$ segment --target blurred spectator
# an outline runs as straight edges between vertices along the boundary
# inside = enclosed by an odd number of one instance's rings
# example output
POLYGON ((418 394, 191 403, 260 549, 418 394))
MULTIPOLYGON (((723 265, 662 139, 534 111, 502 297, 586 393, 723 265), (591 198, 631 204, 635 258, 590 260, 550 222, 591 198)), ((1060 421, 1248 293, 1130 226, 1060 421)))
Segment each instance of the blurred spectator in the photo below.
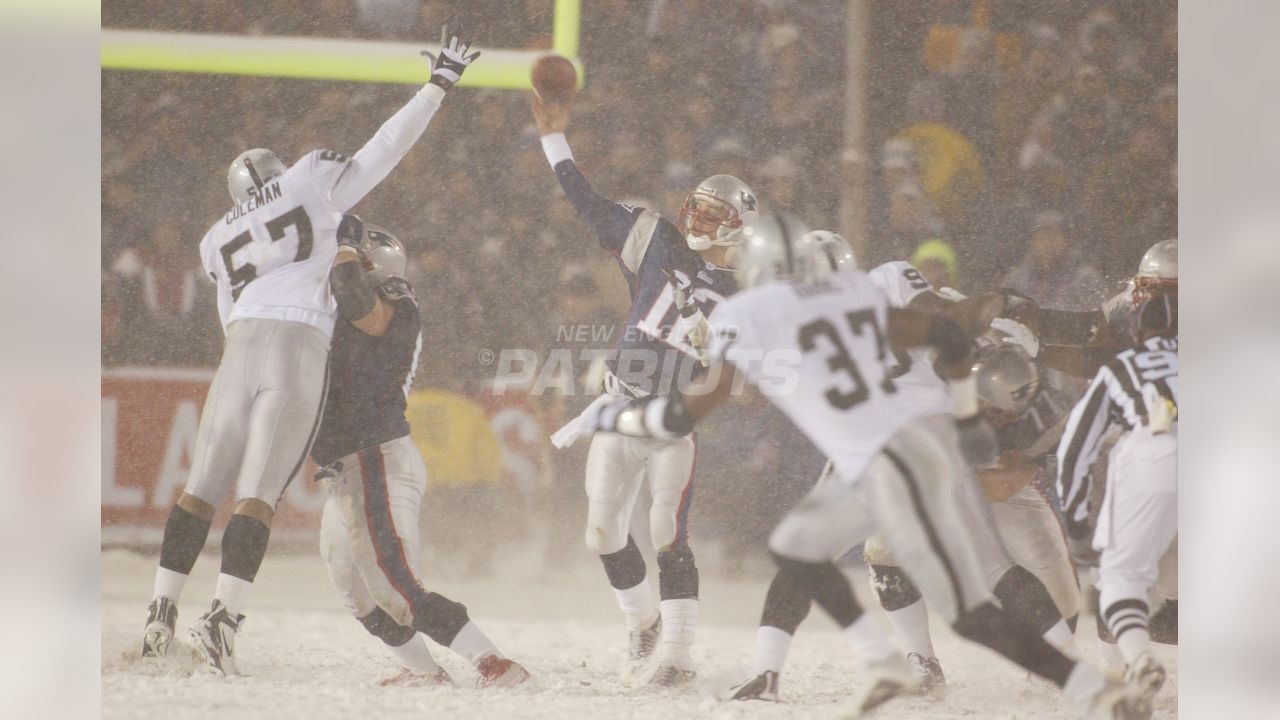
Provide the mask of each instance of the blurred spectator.
POLYGON ((907 181, 893 189, 889 201, 889 233, 881 247, 874 249, 873 255, 877 264, 885 261, 904 259, 921 243, 942 234, 945 228, 933 206, 918 185, 907 181))
POLYGON ((1094 247, 1094 257, 1099 258, 1109 279, 1127 276, 1149 246, 1165 237, 1142 236, 1137 221, 1148 214, 1175 211, 1167 206, 1170 162, 1169 146, 1164 142, 1159 129, 1149 122, 1135 126, 1129 133, 1127 145, 1123 151, 1101 161, 1093 170, 1085 187, 1084 212, 1094 218, 1100 235, 1100 243, 1094 247))
POLYGON ((955 250, 943 240, 935 238, 922 243, 911 256, 910 261, 930 283, 936 289, 947 287, 957 288, 959 279, 955 250))
POLYGON ((1018 153, 1034 118, 1062 85, 1067 71, 1062 41, 1057 31, 1049 25, 1036 24, 1027 32, 1026 53, 1019 65, 1001 77, 994 101, 993 115, 996 137, 996 152, 989 158, 993 171, 993 180, 1002 187, 1006 187, 1015 180, 1018 153))
POLYGON ((963 223, 973 201, 981 191, 984 181, 982 162, 972 143, 953 128, 944 124, 946 112, 944 95, 938 79, 923 79, 912 85, 908 98, 908 112, 912 121, 910 125, 895 135, 896 139, 906 140, 913 146, 915 157, 919 159, 919 176, 921 187, 940 214, 948 223, 957 224, 963 223))
POLYGON ((1106 290, 1101 275, 1068 236, 1065 216, 1058 212, 1046 211, 1036 217, 1028 244, 1021 260, 1004 276, 1002 284, 1036 299, 1042 306, 1072 310, 1086 310, 1096 306, 1106 290))
POLYGON ((1026 169, 1043 160, 1042 155, 1048 155, 1062 164, 1073 192, 1079 191, 1089 170, 1098 162, 1116 150, 1120 134, 1120 108, 1100 70, 1094 65, 1080 65, 1075 71, 1067 90, 1054 96, 1034 120, 1020 155, 1020 167, 1026 169))

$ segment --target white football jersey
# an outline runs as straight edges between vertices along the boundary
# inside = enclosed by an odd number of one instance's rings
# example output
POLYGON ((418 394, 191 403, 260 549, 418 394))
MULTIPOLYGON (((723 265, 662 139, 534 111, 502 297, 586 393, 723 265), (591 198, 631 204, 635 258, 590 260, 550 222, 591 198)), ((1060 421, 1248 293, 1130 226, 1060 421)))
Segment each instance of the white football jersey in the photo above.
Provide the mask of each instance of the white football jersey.
MULTIPOLYGON (((946 382, 939 377, 933 369, 934 355, 932 350, 925 346, 905 352, 894 352, 894 366, 890 372, 902 396, 901 401, 910 405, 914 414, 927 415, 947 413, 954 409, 946 382)), ((932 286, 916 268, 906 261, 891 261, 878 266, 867 272, 871 282, 887 296, 891 307, 906 308, 919 295, 933 291, 932 286)))
POLYGON ((855 271, 837 274, 815 285, 777 283, 742 291, 719 304, 709 320, 712 332, 708 353, 733 365, 791 419, 826 456, 831 458, 840 477, 854 483, 871 460, 903 423, 918 415, 891 375, 895 360, 887 338, 888 301, 865 273, 855 271))
POLYGON ((319 150, 307 154, 279 177, 267 182, 256 197, 237 205, 210 228, 199 245, 203 266, 218 285, 218 308, 224 331, 232 321, 246 317, 306 322, 331 336, 336 316, 336 304, 330 293, 328 276, 337 252, 336 231, 345 211, 332 200, 332 188, 347 167, 348 157, 331 151, 319 150))

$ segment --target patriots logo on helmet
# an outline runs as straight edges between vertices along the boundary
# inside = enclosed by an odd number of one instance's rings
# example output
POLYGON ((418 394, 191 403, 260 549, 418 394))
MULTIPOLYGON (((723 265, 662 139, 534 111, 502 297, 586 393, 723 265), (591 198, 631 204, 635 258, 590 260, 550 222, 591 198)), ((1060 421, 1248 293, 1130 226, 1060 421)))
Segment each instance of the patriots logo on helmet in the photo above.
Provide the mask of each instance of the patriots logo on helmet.
POLYGON ((753 212, 757 210, 757 201, 754 195, 746 191, 741 191, 740 194, 741 203, 745 211, 751 211, 753 212))

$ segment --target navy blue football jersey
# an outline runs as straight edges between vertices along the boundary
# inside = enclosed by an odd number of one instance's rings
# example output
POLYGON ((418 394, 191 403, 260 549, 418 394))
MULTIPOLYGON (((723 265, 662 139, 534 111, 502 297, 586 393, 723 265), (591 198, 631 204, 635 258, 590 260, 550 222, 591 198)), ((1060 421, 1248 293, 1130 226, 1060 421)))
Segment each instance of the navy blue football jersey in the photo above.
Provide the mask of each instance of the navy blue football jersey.
POLYGON ((593 232, 601 247, 613 254, 627 282, 632 303, 627 322, 609 362, 609 370, 633 394, 669 393, 674 389, 681 389, 702 372, 696 349, 690 344, 677 302, 676 289, 707 318, 717 304, 737 290, 732 269, 711 265, 689 248, 679 228, 650 209, 616 203, 596 193, 572 160, 563 160, 555 166, 555 175, 579 216, 593 232))
POLYGON ((419 309, 410 285, 402 279, 392 278, 377 289, 379 297, 393 309, 393 315, 384 334, 376 337, 364 333, 349 322, 340 319, 335 327, 330 352, 326 399, 321 423, 311 454, 316 464, 327 465, 344 456, 407 435, 410 427, 405 417, 406 399, 412 383, 422 345, 419 309))

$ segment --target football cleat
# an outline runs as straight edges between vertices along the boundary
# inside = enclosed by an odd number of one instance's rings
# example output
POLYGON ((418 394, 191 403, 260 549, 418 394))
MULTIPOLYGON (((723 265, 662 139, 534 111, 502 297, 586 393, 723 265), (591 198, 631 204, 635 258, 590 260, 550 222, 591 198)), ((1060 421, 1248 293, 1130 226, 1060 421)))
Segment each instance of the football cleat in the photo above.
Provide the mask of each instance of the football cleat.
POLYGON ((648 684, 648 688, 652 690, 669 690, 684 687, 693 683, 697 676, 693 668, 673 662, 661 662, 655 670, 648 684))
POLYGON ((1143 698, 1140 689, 1125 683, 1108 680, 1105 686, 1091 699, 1086 716, 1089 720, 1150 720, 1153 710, 1151 703, 1143 698))
POLYGON ((903 695, 919 694, 922 690, 922 679, 901 656, 895 655, 889 658, 870 664, 867 668, 867 682, 855 696, 850 710, 844 717, 849 719, 864 717, 888 701, 903 695))
POLYGON ((1145 701, 1151 701, 1157 694, 1162 687, 1166 679, 1166 672, 1163 666, 1148 652, 1143 652, 1129 667, 1125 675, 1125 682, 1138 690, 1145 701))
POLYGON ((628 663, 632 674, 638 673, 648 661, 653 654, 660 638, 662 623, 660 614, 649 627, 643 629, 629 632, 629 652, 628 663))
POLYGON ((204 661, 207 670, 212 674, 223 676, 238 675, 234 650, 236 636, 244 621, 244 615, 232 616, 221 601, 214 600, 210 610, 200 617, 197 625, 191 628, 190 634, 196 654, 204 661))
POLYGON ((416 673, 408 668, 402 667, 398 674, 380 680, 377 684, 381 687, 452 687, 454 684, 450 675, 442 668, 436 672, 424 674, 416 673))
POLYGON ((921 679, 923 692, 931 696, 938 697, 945 693, 946 687, 946 680, 937 657, 925 658, 920 654, 913 652, 907 655, 907 663, 911 668, 921 679))
POLYGON ((141 657, 158 657, 166 655, 170 644, 174 635, 177 615, 176 605, 168 598, 163 596, 153 599, 148 608, 148 617, 144 632, 144 638, 141 657))
POLYGON ((476 667, 479 677, 477 681, 477 687, 484 688, 501 688, 510 687, 527 681, 531 677, 527 670, 514 661, 497 655, 488 655, 480 660, 476 667))
POLYGON ((730 689, 729 700, 759 700, 769 702, 778 702, 778 689, 779 673, 772 671, 765 671, 730 689))

